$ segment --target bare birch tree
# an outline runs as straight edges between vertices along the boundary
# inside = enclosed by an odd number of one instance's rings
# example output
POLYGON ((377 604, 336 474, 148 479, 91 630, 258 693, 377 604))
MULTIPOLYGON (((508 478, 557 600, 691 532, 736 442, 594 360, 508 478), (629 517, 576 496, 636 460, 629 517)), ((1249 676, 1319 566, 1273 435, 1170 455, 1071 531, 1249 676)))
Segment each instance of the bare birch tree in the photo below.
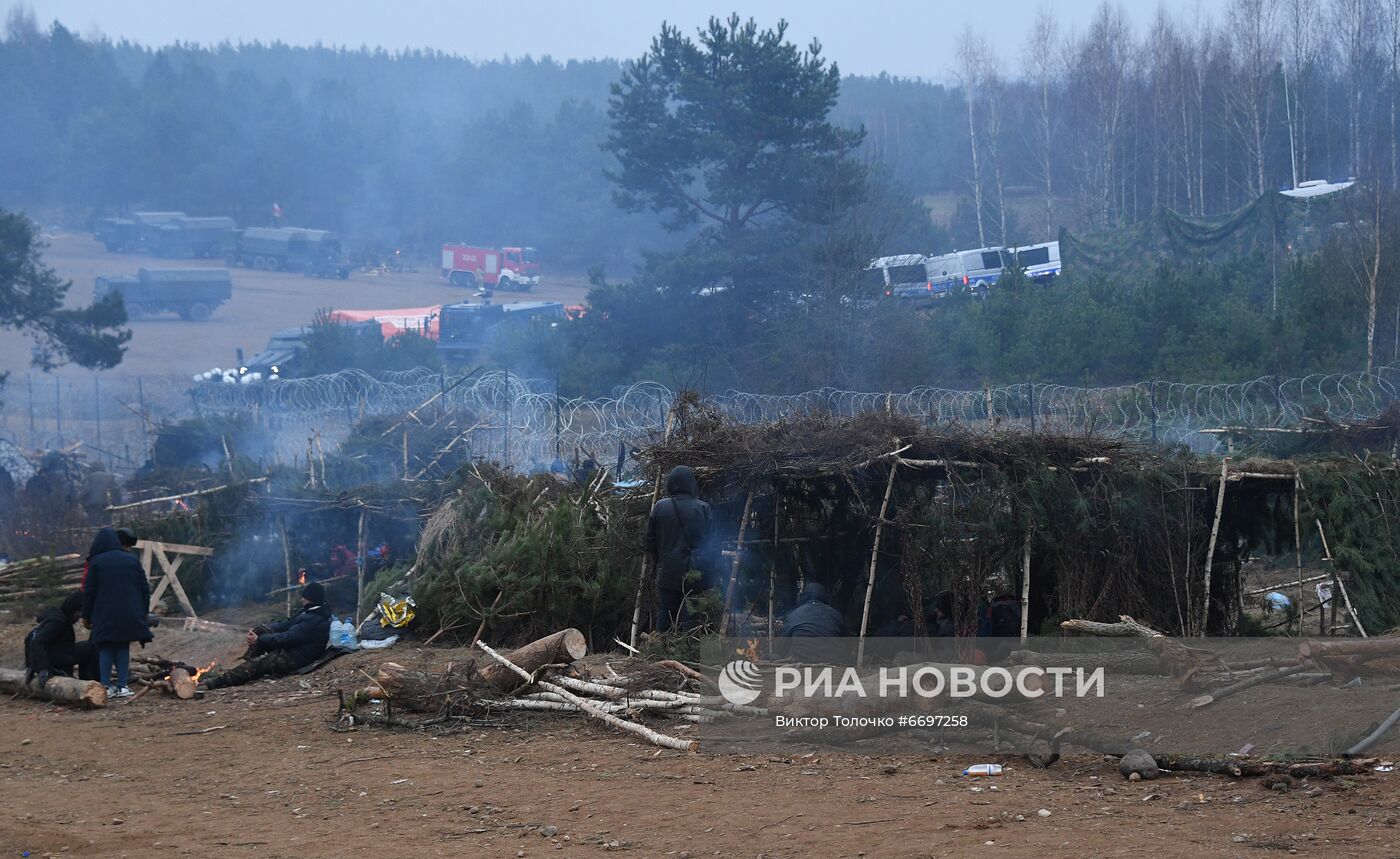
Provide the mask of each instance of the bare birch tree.
POLYGON ((1308 177, 1308 121, 1311 107, 1308 96, 1323 42, 1323 20, 1318 0, 1282 0, 1281 21, 1286 97, 1285 108, 1290 135, 1291 178, 1294 186, 1308 177))
POLYGON ((958 78, 966 102, 969 139, 972 171, 970 180, 973 194, 979 245, 986 246, 983 206, 984 195, 977 115, 977 105, 987 67, 988 50, 984 39, 969 25, 964 31, 959 43, 957 54, 959 63, 958 78))
POLYGON ((1227 19, 1227 30, 1231 35, 1236 74, 1233 82, 1225 89, 1231 108, 1231 126, 1253 167, 1249 188, 1251 196, 1258 197, 1267 188, 1266 165, 1273 100, 1274 73, 1278 63, 1277 55, 1278 41, 1276 22, 1276 5, 1274 0, 1232 0, 1227 19))
POLYGON ((1054 191, 1053 187, 1055 114, 1052 109, 1051 96, 1060 68, 1057 46, 1059 38, 1057 21, 1051 8, 1043 5, 1038 12, 1027 40, 1024 51, 1027 80, 1034 97, 1036 124, 1035 144, 1030 147, 1038 170, 1044 197, 1044 238, 1049 241, 1054 235, 1054 191))
POLYGON ((1133 41, 1131 28, 1123 8, 1104 3, 1098 9, 1087 33, 1074 45, 1069 75, 1070 97, 1083 117, 1079 168, 1084 178, 1084 190, 1090 221, 1107 224, 1115 216, 1114 198, 1118 180, 1118 156, 1129 97, 1129 68, 1133 41))
POLYGON ((1378 11, 1374 0, 1332 0, 1332 24, 1347 87, 1348 135, 1350 150, 1350 167, 1353 175, 1361 176, 1363 168, 1363 135, 1362 124, 1363 104, 1368 90, 1367 67, 1373 52, 1378 11))

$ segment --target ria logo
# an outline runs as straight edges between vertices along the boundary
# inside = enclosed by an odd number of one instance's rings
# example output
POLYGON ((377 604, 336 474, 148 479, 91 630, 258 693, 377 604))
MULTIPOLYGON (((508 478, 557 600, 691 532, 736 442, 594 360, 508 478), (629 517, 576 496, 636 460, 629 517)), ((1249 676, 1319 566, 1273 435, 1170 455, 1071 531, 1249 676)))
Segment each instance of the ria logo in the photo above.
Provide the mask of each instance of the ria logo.
POLYGON ((748 659, 736 659, 727 664, 718 678, 718 686, 722 696, 729 702, 736 705, 749 705, 759 698, 762 690, 762 678, 761 669, 748 659))

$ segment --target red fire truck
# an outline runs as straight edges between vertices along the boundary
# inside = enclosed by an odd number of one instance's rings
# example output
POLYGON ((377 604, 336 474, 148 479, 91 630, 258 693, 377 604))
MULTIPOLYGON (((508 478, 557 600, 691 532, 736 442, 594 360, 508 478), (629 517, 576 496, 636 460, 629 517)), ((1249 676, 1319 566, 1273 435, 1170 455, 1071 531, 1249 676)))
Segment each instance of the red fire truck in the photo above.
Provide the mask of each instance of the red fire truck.
POLYGON ((540 264, 535 249, 527 247, 483 248, 448 242, 442 246, 442 276, 455 285, 472 289, 484 287, 505 290, 528 290, 538 285, 540 264))

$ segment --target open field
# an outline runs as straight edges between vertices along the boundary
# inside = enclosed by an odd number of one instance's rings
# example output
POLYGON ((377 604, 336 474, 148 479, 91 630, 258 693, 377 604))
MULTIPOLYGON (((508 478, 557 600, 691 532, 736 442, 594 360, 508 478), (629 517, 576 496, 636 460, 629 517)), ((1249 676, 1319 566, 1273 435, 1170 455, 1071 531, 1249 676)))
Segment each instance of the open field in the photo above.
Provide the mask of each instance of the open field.
MULTIPOLYGON (((1111 762, 1083 755, 1039 771, 1008 755, 1003 777, 973 781, 958 775, 974 759, 965 756, 839 753, 796 746, 784 753, 736 754, 659 750, 572 717, 537 717, 458 733, 332 732, 336 688, 355 688, 383 658, 425 667, 467 658, 463 650, 419 650, 408 644, 383 655, 361 653, 336 661, 316 674, 209 693, 205 700, 184 702, 156 695, 90 712, 67 711, 34 701, 0 700, 0 855, 112 857, 589 856, 604 853, 656 857, 1195 856, 1393 856, 1400 852, 1400 794, 1392 774, 1322 782, 1316 790, 1268 791, 1258 781, 1195 775, 1134 784, 1122 781, 1111 762), (225 725, 206 736, 180 734, 225 725)), ((239 647, 233 638, 160 629, 150 651, 167 656, 232 659, 239 647)), ((18 665, 25 625, 0 626, 0 665, 18 665)))
MULTIPOLYGON (((415 273, 372 275, 356 271, 346 281, 309 278, 300 274, 233 268, 233 299, 215 311, 212 319, 203 323, 183 321, 172 314, 130 324, 134 335, 124 360, 112 375, 187 375, 217 366, 233 365, 239 347, 249 356, 263 348, 274 331, 308 323, 320 308, 356 309, 412 307, 470 300, 472 295, 441 280, 438 268, 424 268, 415 273)), ((140 267, 167 268, 222 266, 219 261, 162 259, 133 254, 108 253, 90 234, 45 233, 44 262, 73 285, 68 297, 68 306, 81 306, 91 301, 94 278, 100 275, 130 275, 140 267)), ((541 287, 529 293, 498 293, 493 300, 501 302, 538 299, 582 303, 588 289, 586 277, 549 273, 547 261, 541 287)), ((12 334, 0 339, 0 370, 22 375, 29 368, 30 344, 26 338, 12 334)), ((90 372, 67 367, 60 375, 87 376, 90 372)))

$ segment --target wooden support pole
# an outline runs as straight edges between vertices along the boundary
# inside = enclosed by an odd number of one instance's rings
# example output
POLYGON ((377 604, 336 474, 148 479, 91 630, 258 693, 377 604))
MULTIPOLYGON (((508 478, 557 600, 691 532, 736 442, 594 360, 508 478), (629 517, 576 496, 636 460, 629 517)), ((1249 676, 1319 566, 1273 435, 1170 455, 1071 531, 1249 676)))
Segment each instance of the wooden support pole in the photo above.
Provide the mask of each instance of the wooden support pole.
POLYGON ((1369 637, 1362 624, 1350 600, 1345 585, 1342 581, 1340 575, 1336 570, 1335 562, 1331 555, 1321 521, 1317 519, 1316 523, 1323 545, 1324 559, 1330 563, 1334 572, 1334 582, 1341 594, 1347 610, 1361 637, 1365 639, 1369 637))
POLYGON ((279 515, 276 520, 280 539, 284 563, 286 599, 286 616, 291 618, 293 611, 293 590, 294 586, 289 544, 284 516, 279 515))
POLYGON ((725 592, 723 611, 721 622, 720 633, 721 639, 728 634, 733 601, 742 554, 742 547, 746 534, 752 506, 754 492, 751 488, 746 496, 737 537, 736 550, 731 561, 731 568, 725 592))
POLYGON ((872 547, 858 643, 857 666, 863 666, 865 641, 867 634, 880 546, 886 516, 899 463, 897 459, 890 463, 890 470, 878 516, 872 547))
POLYGON ((1297 609, 1299 621, 1298 633, 1301 638, 1303 633, 1304 591, 1304 579, 1302 567, 1301 549, 1300 513, 1301 477, 1295 468, 1293 492, 1293 521, 1295 536, 1295 564, 1298 577, 1298 598, 1297 609))
POLYGON ((1025 537, 1022 561, 1022 574, 1023 578, 1021 594, 1021 615, 1020 640, 1023 645, 1027 642, 1029 623, 1029 607, 1031 560, 1031 535, 1029 530, 1025 537))
POLYGON ((105 510, 109 512, 122 511, 142 507, 148 505, 178 500, 220 492, 233 486, 245 486, 267 482, 268 477, 258 477, 239 483, 227 484, 189 492, 155 498, 151 498, 119 505, 106 506, 105 510))
POLYGON ((1223 511, 1224 499, 1228 475, 1229 456, 1222 458, 1220 481, 1213 524, 1205 560, 1202 605, 1199 625, 1196 631, 1197 635, 1202 636, 1206 634, 1209 613, 1213 562, 1223 511))
POLYGON ((780 553, 780 522, 782 497, 780 487, 775 485, 774 505, 773 542, 773 556, 769 571, 767 634, 770 654, 774 636, 775 584, 780 553))
POLYGON ((357 629, 361 621, 361 607, 364 601, 365 578, 367 565, 367 545, 366 508, 361 503, 358 527, 357 560, 357 600, 355 610, 355 621, 357 629))
MULTIPOLYGON (((634 604, 634 609, 629 637, 629 647, 636 649, 640 631, 642 606, 646 585, 656 561, 649 551, 643 554, 634 604)), ((663 436, 663 442, 669 439, 674 424, 675 412, 672 408, 667 414, 663 436)), ((655 482, 651 502, 653 509, 659 499, 664 476, 658 473, 655 482)))

